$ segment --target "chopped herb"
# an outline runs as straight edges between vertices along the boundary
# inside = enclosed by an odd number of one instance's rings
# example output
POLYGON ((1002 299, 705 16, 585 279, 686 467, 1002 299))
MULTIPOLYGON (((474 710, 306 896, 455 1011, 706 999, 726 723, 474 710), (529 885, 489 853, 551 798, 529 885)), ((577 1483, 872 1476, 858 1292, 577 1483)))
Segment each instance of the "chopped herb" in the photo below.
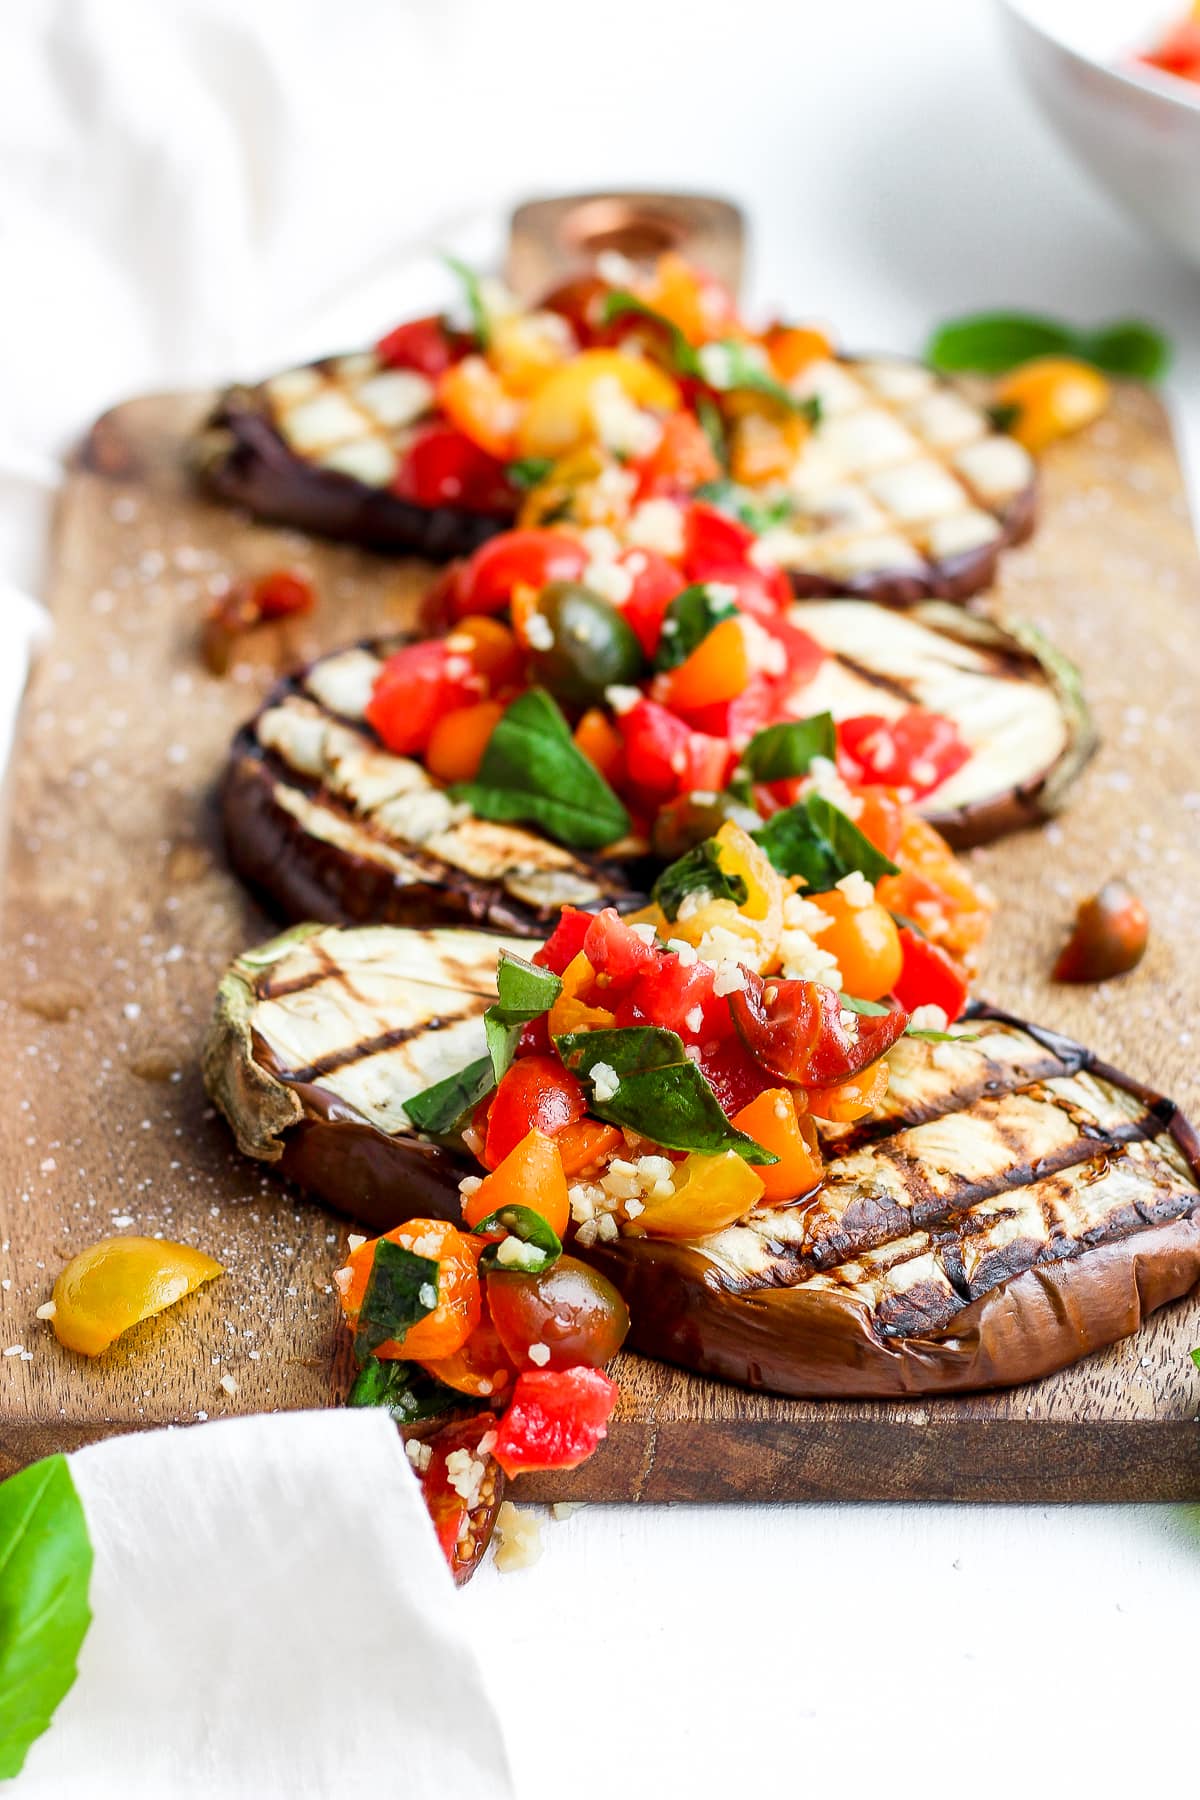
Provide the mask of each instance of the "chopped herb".
POLYGON ((377 1242, 371 1269, 355 1329, 354 1348, 360 1364, 383 1343, 403 1338, 408 1329, 436 1309, 438 1289, 438 1263, 381 1237, 377 1242))
POLYGON ((561 1241, 543 1216, 534 1209, 518 1204, 501 1207, 474 1226, 474 1234, 496 1240, 489 1243, 480 1256, 479 1268, 487 1270, 508 1268, 519 1274, 540 1274, 550 1267, 562 1253, 561 1241), (519 1240, 528 1250, 520 1261, 507 1262, 501 1259, 499 1253, 505 1236, 519 1240))
POLYGON ((92 1620, 88 1598, 93 1556, 85 1515, 64 1456, 56 1455, 31 1465, 0 1484, 0 1779, 18 1776, 32 1743, 48 1728, 56 1709, 75 1681, 77 1656, 92 1620))
POLYGON ((719 622, 738 613, 736 602, 721 593, 721 583, 700 583, 686 587, 672 599, 665 611, 659 645, 655 657, 655 667, 659 672, 676 668, 686 660, 719 622))
POLYGON ((484 1014, 485 1035, 496 1082, 500 1081, 511 1065, 524 1026, 545 1014, 557 999, 562 987, 561 978, 548 969, 526 962, 503 949, 499 959, 497 977, 498 1000, 484 1014))
POLYGON ((728 479, 704 483, 696 489, 695 496, 740 522, 759 535, 792 519, 795 513, 794 502, 786 495, 769 498, 758 495, 728 479))
POLYGON ((491 334, 489 319, 483 296, 480 278, 467 264, 452 255, 444 254, 443 259, 448 267, 462 282, 468 311, 471 319, 472 334, 479 348, 484 351, 489 347, 491 334))
POLYGON ((553 462, 551 458, 529 457, 510 461, 506 466, 505 473, 509 484, 523 491, 527 491, 537 486, 546 479, 553 467, 553 462))
POLYGON ((892 1009, 880 1003, 858 998, 843 992, 838 995, 843 1008, 861 1016, 874 1017, 886 1015, 892 1009))
POLYGON ((971 372, 998 374, 1045 355, 1065 355, 1083 360, 1110 374, 1152 382, 1162 378, 1172 357, 1169 343, 1158 329, 1142 321, 1121 321, 1089 331, 1046 317, 1019 313, 991 312, 962 317, 942 324, 931 337, 925 351, 925 362, 942 373, 971 372))
POLYGON ((954 1042, 977 1042, 981 1034, 969 1033, 959 1033, 920 1028, 908 1027, 903 1035, 914 1039, 933 1043, 954 1042))
POLYGON ((478 816, 497 821, 519 821, 535 824, 556 841, 573 849, 594 850, 615 842, 630 830, 629 815, 613 790, 575 744, 561 710, 545 689, 531 688, 510 704, 488 741, 475 781, 454 786, 452 796, 469 804, 478 816))
POLYGON ((462 1408, 466 1403, 463 1395, 439 1382, 418 1365, 401 1360, 382 1360, 371 1354, 362 1365, 347 1398, 347 1405, 355 1407, 384 1406, 398 1423, 411 1423, 462 1408))
POLYGON ((811 791, 801 801, 775 814, 754 834, 777 870, 784 875, 799 875, 814 893, 832 889, 843 876, 858 870, 873 884, 886 875, 898 873, 897 865, 881 854, 850 819, 821 794, 811 791))
POLYGON ((647 1026, 578 1032, 559 1037, 555 1042, 565 1064, 585 1080, 590 1080, 589 1070, 603 1062, 619 1078, 616 1092, 603 1102, 591 1095, 590 1112, 610 1123, 631 1128, 667 1148, 708 1153, 732 1150, 752 1164, 770 1164, 779 1159, 730 1124, 704 1074, 687 1055, 679 1035, 663 1028, 647 1026))
POLYGON ((495 1087, 496 1078, 490 1053, 403 1102, 406 1115, 416 1129, 432 1137, 443 1137, 455 1135, 479 1103, 495 1087))
POLYGON ((788 721, 765 727, 752 737, 741 753, 739 771, 751 780, 764 783, 806 775, 815 757, 833 760, 836 755, 836 730, 832 714, 824 712, 799 721, 788 721))
POLYGON ((677 918, 682 901, 689 894, 704 890, 712 899, 728 899, 738 906, 743 905, 748 896, 748 886, 743 877, 726 873, 719 861, 720 848, 715 839, 710 838, 695 846, 661 872, 653 887, 652 898, 659 906, 668 920, 673 921, 677 918))

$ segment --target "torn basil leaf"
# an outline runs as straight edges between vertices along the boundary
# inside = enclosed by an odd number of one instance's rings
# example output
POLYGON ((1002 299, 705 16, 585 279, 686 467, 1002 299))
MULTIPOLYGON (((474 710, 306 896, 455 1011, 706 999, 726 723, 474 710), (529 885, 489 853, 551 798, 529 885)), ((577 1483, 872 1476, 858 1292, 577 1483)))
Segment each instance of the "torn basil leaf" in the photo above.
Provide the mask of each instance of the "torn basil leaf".
POLYGON ((666 1148, 707 1153, 732 1150, 752 1164, 771 1164, 779 1159, 730 1123, 703 1073, 687 1055, 679 1035, 663 1028, 646 1026, 568 1033, 555 1041, 565 1064, 593 1087, 589 1111, 606 1122, 630 1128, 666 1148), (616 1082, 616 1090, 602 1101, 595 1092, 595 1073, 599 1064, 616 1082))
POLYGON ((490 324, 483 296, 480 278, 465 262, 450 254, 444 254, 443 259, 447 266, 462 282, 467 309, 471 320, 471 329, 477 345, 482 351, 488 348, 491 335, 490 324))
POLYGON ((402 1104, 409 1121, 417 1130, 432 1137, 448 1137, 456 1134, 482 1100, 496 1085, 493 1061, 490 1053, 413 1096, 402 1104))
POLYGON ((498 999, 484 1014, 485 1036, 496 1084, 500 1081, 513 1062, 523 1027, 547 1012, 561 992, 562 982, 551 970, 529 963, 507 951, 501 951, 498 965, 497 980, 498 999))
POLYGON ((449 1411, 463 1408, 467 1403, 463 1395, 435 1379, 418 1365, 401 1360, 381 1360, 371 1353, 362 1365, 347 1397, 347 1406, 383 1406, 398 1423, 405 1424, 436 1417, 449 1411))
POLYGON ((1200 1348, 1195 1348, 1190 1353, 1193 1361, 1196 1365, 1200 1369, 1200 1348))
POLYGON ((516 459, 507 463, 505 472, 509 484, 524 492, 529 490, 543 482, 549 474, 553 466, 552 458, 529 457, 516 459))
POLYGON ((680 666, 704 640, 719 622, 739 612, 731 590, 728 594, 720 582, 705 582, 686 587, 669 603, 663 618, 661 634, 654 665, 657 671, 667 671, 680 666))
POLYGON ((836 729, 831 713, 823 712, 803 720, 782 722, 763 728, 750 739, 741 753, 738 773, 746 775, 752 781, 765 783, 806 775, 815 757, 822 757, 832 761, 836 755, 836 729))
POLYGON ((969 315, 943 323, 932 335, 926 347, 924 361, 942 373, 974 372, 997 375, 1046 355, 1064 355, 1085 361, 1107 373, 1154 383, 1165 374, 1171 358, 1170 344, 1156 328, 1140 320, 1120 321, 1089 331, 1046 316, 1000 311, 969 315))
POLYGON ((703 892, 713 899, 728 899, 740 907, 748 897, 747 882, 739 875, 730 875, 721 867, 719 859, 720 847, 714 838, 709 838, 694 847, 662 871, 654 885, 651 898, 659 905, 668 921, 677 919, 681 902, 689 894, 703 892))
POLYGON ((785 495, 768 498, 727 479, 702 484, 695 492, 695 498, 701 500, 746 526, 758 535, 788 522, 795 516, 795 505, 792 499, 785 495))
POLYGON ((908 1027, 903 1035, 921 1041, 933 1043, 956 1042, 979 1042, 979 1033, 963 1033, 908 1027))
POLYGON ((545 1218, 533 1208, 513 1203, 490 1214, 474 1227, 474 1234, 500 1240, 489 1243, 479 1258, 479 1268, 486 1270, 498 1269, 520 1274, 540 1274, 550 1267, 562 1253, 562 1243, 545 1218), (499 1253, 506 1238, 517 1240, 523 1248, 521 1253, 501 1258, 499 1253))
POLYGON ((411 1326, 435 1310, 438 1302, 438 1263, 381 1237, 376 1245, 371 1269, 355 1329, 354 1346, 360 1364, 383 1343, 401 1339, 411 1326))
POLYGON ((474 781, 453 786, 452 798, 466 802, 479 817, 501 822, 524 822, 536 825, 557 842, 574 849, 594 850, 617 841, 630 830, 629 815, 613 790, 576 745, 560 708, 544 689, 532 687, 510 704, 492 732, 474 781))
POLYGON ((843 992, 839 994, 839 999, 844 1009, 851 1011, 861 1016, 874 1017, 886 1015, 892 1009, 880 1003, 858 998, 843 992))
POLYGON ((812 792, 792 806, 777 812, 754 834, 774 866, 782 875, 799 875, 813 892, 827 892, 845 875, 858 870, 873 884, 885 875, 898 873, 897 865, 880 853, 849 818, 820 793, 812 792))

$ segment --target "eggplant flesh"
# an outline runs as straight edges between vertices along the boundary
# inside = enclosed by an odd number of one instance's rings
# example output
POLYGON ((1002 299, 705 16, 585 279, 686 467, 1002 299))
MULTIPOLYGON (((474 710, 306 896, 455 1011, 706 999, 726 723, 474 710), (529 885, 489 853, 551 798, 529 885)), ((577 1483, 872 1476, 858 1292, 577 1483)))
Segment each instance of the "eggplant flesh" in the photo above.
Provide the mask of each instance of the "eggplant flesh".
POLYGON ((483 820, 449 798, 416 761, 386 751, 362 718, 383 658, 403 640, 387 640, 328 655, 281 683, 234 743, 223 786, 222 807, 228 852, 235 870, 289 919, 417 925, 436 922, 478 924, 527 936, 544 936, 563 906, 629 905, 639 898, 626 874, 614 864, 574 854, 528 828, 483 820))
MULTIPOLYGON (((700 1373, 795 1397, 899 1396, 1004 1387, 1043 1376, 1135 1331, 1150 1311, 1189 1292, 1200 1279, 1200 1138, 1171 1102, 1092 1056, 1083 1046, 986 1006, 975 1007, 965 1037, 939 1045, 905 1039, 889 1054, 892 1082, 878 1114, 856 1125, 822 1127, 827 1172, 821 1189, 802 1203, 758 1210, 724 1231, 685 1242, 626 1237, 581 1252, 621 1288, 634 1316, 630 1346, 700 1373)), ((207 1087, 248 1153, 270 1162, 325 1202, 381 1231, 419 1212, 457 1218, 463 1160, 417 1137, 402 1112, 419 1073, 423 1086, 448 1072, 447 1016, 481 1048, 497 940, 468 932, 369 931, 292 933, 238 961, 222 985, 204 1059, 207 1087), (349 1018, 342 997, 349 985, 367 996, 349 1018)))

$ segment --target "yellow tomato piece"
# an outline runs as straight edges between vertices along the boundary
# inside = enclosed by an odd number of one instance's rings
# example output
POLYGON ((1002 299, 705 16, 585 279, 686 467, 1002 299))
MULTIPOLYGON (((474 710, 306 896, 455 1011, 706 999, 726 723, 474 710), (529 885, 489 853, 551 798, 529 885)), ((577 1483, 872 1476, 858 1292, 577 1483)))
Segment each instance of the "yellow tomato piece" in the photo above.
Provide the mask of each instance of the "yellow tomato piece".
POLYGON ((102 1240, 71 1259, 60 1274, 53 1289, 55 1335, 66 1348, 91 1356, 99 1356, 116 1338, 137 1323, 169 1307, 224 1271, 217 1261, 203 1252, 176 1242, 137 1236, 118 1236, 102 1240))
POLYGON ((573 335, 566 320, 556 313, 540 311, 526 314, 518 313, 496 321, 493 326, 487 357, 508 390, 517 395, 527 395, 570 357, 574 349, 573 335))
POLYGON ((578 995, 595 982, 596 972, 588 957, 580 951, 567 967, 562 978, 562 987, 549 1011, 548 1030, 552 1039, 579 1030, 612 1028, 616 1017, 609 1011, 583 1002, 578 995))
POLYGON ((760 973, 767 971, 776 957, 782 931, 784 883, 764 851, 742 827, 728 820, 716 834, 720 867, 729 875, 741 877, 746 883, 747 897, 739 907, 728 899, 716 899, 666 925, 664 935, 684 940, 699 948, 707 932, 723 931, 738 940, 737 959, 760 973))
POLYGON ((1016 419, 1007 429, 1025 448, 1034 453, 1057 439, 1081 429, 1102 415, 1110 402, 1111 388, 1103 374, 1089 365, 1067 357, 1043 357, 1023 364, 998 385, 995 395, 996 405, 1016 408, 1016 419))
POLYGON ((450 422, 487 453, 501 461, 513 456, 513 440, 520 416, 520 402, 510 394, 494 370, 481 356, 471 355, 450 367, 440 378, 437 390, 438 403, 450 422))
POLYGON ((640 407, 663 413, 676 411, 681 401, 677 384, 663 371, 645 359, 619 350, 593 349, 581 353, 552 372, 532 393, 516 433, 517 452, 522 456, 558 458, 596 435, 592 406, 595 385, 603 379, 615 380, 627 398, 640 407))
POLYGON ((693 1153, 676 1167, 671 1195, 646 1198, 643 1211, 625 1227, 630 1234, 684 1238, 703 1236, 720 1230, 742 1217, 756 1205, 764 1194, 764 1182, 759 1173, 732 1149, 715 1155, 693 1153))
POLYGON ((594 444, 579 445, 554 462, 548 474, 525 495, 516 523, 523 529, 567 522, 581 526, 618 525, 628 516, 636 479, 622 470, 620 464, 594 444))
POLYGON ((736 482, 753 486, 769 481, 786 481, 812 428, 807 420, 797 415, 775 417, 765 408, 746 411, 736 422, 732 431, 730 473, 736 482))
POLYGON ((897 926, 890 913, 874 899, 863 905, 854 905, 842 891, 834 889, 827 892, 810 896, 812 904, 828 916, 830 924, 818 934, 820 948, 832 954, 841 973, 843 988, 855 997, 869 1001, 880 1001, 891 992, 901 973, 903 954, 897 926))

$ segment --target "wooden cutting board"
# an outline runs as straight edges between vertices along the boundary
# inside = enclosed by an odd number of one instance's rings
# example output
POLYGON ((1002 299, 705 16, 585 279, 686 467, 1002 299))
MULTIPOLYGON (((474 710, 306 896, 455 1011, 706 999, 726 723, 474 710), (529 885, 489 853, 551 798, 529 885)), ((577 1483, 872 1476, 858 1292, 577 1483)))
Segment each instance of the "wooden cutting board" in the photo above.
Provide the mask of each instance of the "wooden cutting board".
MULTIPOLYGON (((56 634, 33 677, 12 777, 0 1058, 8 1071, 1 1125, 0 1349, 22 1348, 0 1359, 0 1472, 51 1451, 149 1425, 329 1404, 346 1375, 330 1274, 342 1259, 346 1224, 288 1193, 239 1155, 203 1095, 195 1059, 217 979, 231 956, 275 929, 224 869, 212 793, 228 740, 282 664, 406 620, 428 571, 254 526, 194 494, 181 473, 181 447, 206 398, 166 396, 128 402, 96 425, 70 474, 56 520, 51 590, 56 634), (113 1229, 166 1234, 205 1247, 226 1265, 223 1278, 91 1362, 64 1352, 35 1316, 65 1258, 113 1229), (218 680, 198 658, 198 624, 209 596, 231 576, 301 562, 320 584, 319 613, 254 643, 255 661, 218 680)), ((1043 527, 1030 547, 1009 557, 999 599, 1035 617, 1082 664, 1105 742, 1061 822, 975 854, 1000 903, 983 986, 996 1002, 1085 1039, 1110 1060, 1200 1110, 1200 842, 1200 631, 1200 569, 1166 417, 1154 397, 1130 390, 1102 423, 1046 458, 1043 527), (1075 900, 1115 871, 1128 874, 1152 910, 1152 949, 1133 977, 1090 990, 1055 990, 1045 976, 1075 900)), ((1141 1336, 1041 1384, 1008 1393, 900 1404, 789 1402, 742 1392, 632 1357, 622 1359, 623 1400, 604 1451, 574 1476, 545 1479, 529 1495, 617 1500, 861 1498, 1200 1499, 1200 1378, 1187 1353, 1200 1339, 1200 1308, 1191 1300, 1157 1315, 1141 1336)))

